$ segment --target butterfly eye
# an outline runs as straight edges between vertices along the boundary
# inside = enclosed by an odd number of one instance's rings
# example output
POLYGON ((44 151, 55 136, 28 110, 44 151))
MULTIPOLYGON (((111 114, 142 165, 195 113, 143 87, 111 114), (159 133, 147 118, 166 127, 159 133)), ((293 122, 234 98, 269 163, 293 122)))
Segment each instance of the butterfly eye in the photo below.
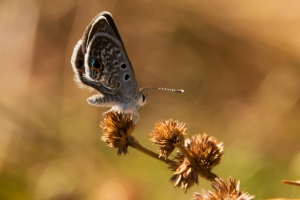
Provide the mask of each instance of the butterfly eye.
POLYGON ((142 101, 143 103, 146 99, 146 98, 142 93, 142 101))
POLYGON ((98 60, 96 58, 92 57, 91 62, 91 64, 94 68, 98 68, 96 69, 100 68, 100 64, 98 60))

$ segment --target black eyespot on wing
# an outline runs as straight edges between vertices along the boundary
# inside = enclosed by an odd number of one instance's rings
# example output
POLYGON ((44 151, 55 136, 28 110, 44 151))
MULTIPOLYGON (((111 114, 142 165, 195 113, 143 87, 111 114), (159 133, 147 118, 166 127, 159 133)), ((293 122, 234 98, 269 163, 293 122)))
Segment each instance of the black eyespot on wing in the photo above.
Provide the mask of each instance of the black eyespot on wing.
POLYGON ((100 67, 100 63, 96 58, 92 57, 91 62, 91 64, 94 68, 99 69, 100 67))
POLYGON ((129 80, 130 76, 130 75, 126 73, 124 76, 124 80, 127 81, 129 80))
POLYGON ((120 82, 117 82, 117 88, 121 87, 120 86, 120 82))
POLYGON ((123 68, 123 70, 127 68, 126 64, 124 63, 123 62, 120 66, 122 70, 123 68))

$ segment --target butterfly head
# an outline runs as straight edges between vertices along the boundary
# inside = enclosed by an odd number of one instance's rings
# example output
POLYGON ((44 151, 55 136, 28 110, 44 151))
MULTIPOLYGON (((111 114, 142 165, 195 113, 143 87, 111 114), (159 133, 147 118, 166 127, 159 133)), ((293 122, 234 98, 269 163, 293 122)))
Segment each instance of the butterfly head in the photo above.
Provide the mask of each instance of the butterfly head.
POLYGON ((138 103, 139 107, 145 105, 146 103, 147 97, 148 99, 148 94, 144 95, 146 94, 143 94, 143 91, 146 90, 161 90, 174 92, 178 92, 180 93, 184 92, 183 90, 179 90, 166 88, 162 88, 148 87, 144 87, 146 88, 141 88, 140 91, 140 96, 138 100, 137 101, 137 105, 138 103))
POLYGON ((140 96, 137 102, 137 104, 140 106, 144 106, 146 103, 147 97, 148 99, 148 94, 144 95, 141 91, 140 96))

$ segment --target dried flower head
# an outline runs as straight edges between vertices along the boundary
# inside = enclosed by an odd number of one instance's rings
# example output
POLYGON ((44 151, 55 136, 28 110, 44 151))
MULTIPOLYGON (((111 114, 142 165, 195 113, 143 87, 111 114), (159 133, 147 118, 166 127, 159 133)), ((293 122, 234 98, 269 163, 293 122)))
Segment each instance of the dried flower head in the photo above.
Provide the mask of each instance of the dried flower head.
POLYGON ((197 185, 198 183, 198 172, 193 168, 188 159, 181 156, 182 154, 178 153, 176 157, 178 158, 175 158, 181 161, 171 164, 169 168, 174 171, 175 171, 174 175, 171 177, 170 181, 175 187, 179 187, 183 189, 186 189, 186 191, 196 183, 197 185))
POLYGON ((244 189, 241 193, 239 190, 240 181, 236 184, 235 179, 231 177, 230 176, 227 183, 226 183, 221 179, 220 178, 216 178, 212 183, 212 187, 213 187, 215 191, 214 192, 202 190, 202 192, 200 193, 194 193, 192 200, 221 200, 219 199, 228 200, 250 200, 254 199, 254 195, 249 195, 244 189))
POLYGON ((167 158, 172 152, 175 148, 175 147, 184 145, 184 136, 186 128, 185 129, 185 124, 169 119, 171 120, 162 120, 156 123, 155 126, 154 130, 149 135, 150 140, 156 144, 160 147, 159 152, 160 150, 160 156, 167 158))
POLYGON ((221 157, 223 153, 223 147, 222 143, 218 143, 218 141, 213 137, 208 136, 207 134, 202 134, 204 135, 198 134, 200 135, 192 136, 191 140, 186 140, 185 149, 180 148, 181 151, 177 152, 176 156, 173 158, 178 162, 170 163, 169 169, 173 170, 175 172, 170 181, 174 184, 175 187, 180 187, 187 190, 195 184, 198 184, 198 175, 202 175, 204 177, 208 178, 206 175, 210 173, 211 169, 220 162, 221 157), (200 168, 207 171, 205 175, 201 174, 204 171, 196 171, 200 168))
POLYGON ((191 156, 192 156, 198 165, 205 169, 209 169, 210 170, 219 163, 223 154, 223 143, 218 143, 217 139, 204 133, 203 135, 199 134, 192 137, 190 142, 187 146, 191 156))
POLYGON ((133 121, 121 113, 111 111, 103 114, 104 119, 100 124, 101 129, 102 127, 103 133, 101 140, 103 141, 110 147, 118 148, 118 155, 124 154, 125 156, 128 152, 127 148, 129 144, 128 140, 135 127, 135 125, 133 121))

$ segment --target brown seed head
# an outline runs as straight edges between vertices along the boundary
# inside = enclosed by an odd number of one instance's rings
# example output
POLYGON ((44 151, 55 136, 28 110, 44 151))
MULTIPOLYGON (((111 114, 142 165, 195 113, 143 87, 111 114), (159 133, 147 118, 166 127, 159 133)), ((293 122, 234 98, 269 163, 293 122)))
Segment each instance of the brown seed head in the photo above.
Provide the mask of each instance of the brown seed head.
POLYGON ((223 154, 223 143, 218 143, 217 139, 204 133, 203 135, 199 134, 194 136, 192 136, 190 143, 187 144, 190 154, 194 159, 197 163, 200 166, 205 169, 209 169, 210 170, 219 163, 223 154))
POLYGON ((176 159, 180 160, 180 161, 173 164, 169 167, 171 170, 175 171, 174 175, 171 177, 170 182, 174 184, 174 186, 179 188, 186 189, 186 191, 196 183, 197 185, 198 183, 198 173, 191 165, 188 159, 183 157, 183 156, 178 155, 180 154, 179 152, 176 159))
POLYGON ((128 152, 127 148, 129 144, 128 139, 133 131, 134 131, 135 125, 132 120, 131 120, 121 113, 119 113, 111 111, 103 114, 104 119, 100 124, 101 129, 102 127, 103 134, 101 138, 102 142, 103 141, 110 147, 118 148, 118 155, 124 154, 125 156, 128 152))
POLYGON ((184 136, 186 128, 185 129, 185 124, 169 119, 171 120, 162 120, 156 123, 155 126, 154 130, 149 135, 150 140, 156 144, 160 147, 159 152, 160 150, 160 156, 167 158, 177 146, 185 145, 184 144, 184 136))
POLYGON ((237 184, 236 185, 235 179, 231 177, 230 176, 226 184, 222 179, 218 178, 214 179, 216 180, 212 182, 212 187, 213 187, 215 191, 214 192, 202 190, 202 192, 200 193, 194 193, 192 200, 221 200, 219 199, 228 200, 253 200, 254 196, 253 195, 249 195, 245 190, 241 192, 239 190, 239 180, 237 184))
POLYGON ((222 143, 218 143, 218 141, 213 137, 206 135, 208 134, 202 134, 204 135, 199 134, 199 135, 192 136, 191 140, 186 140, 185 148, 187 152, 190 156, 190 158, 188 158, 179 150, 174 158, 177 162, 170 164, 169 169, 176 171, 170 181, 174 184, 175 187, 180 187, 187 190, 195 184, 198 184, 198 172, 189 159, 193 159, 195 161, 194 163, 202 168, 210 171, 213 167, 219 163, 223 152, 223 147, 222 143))

